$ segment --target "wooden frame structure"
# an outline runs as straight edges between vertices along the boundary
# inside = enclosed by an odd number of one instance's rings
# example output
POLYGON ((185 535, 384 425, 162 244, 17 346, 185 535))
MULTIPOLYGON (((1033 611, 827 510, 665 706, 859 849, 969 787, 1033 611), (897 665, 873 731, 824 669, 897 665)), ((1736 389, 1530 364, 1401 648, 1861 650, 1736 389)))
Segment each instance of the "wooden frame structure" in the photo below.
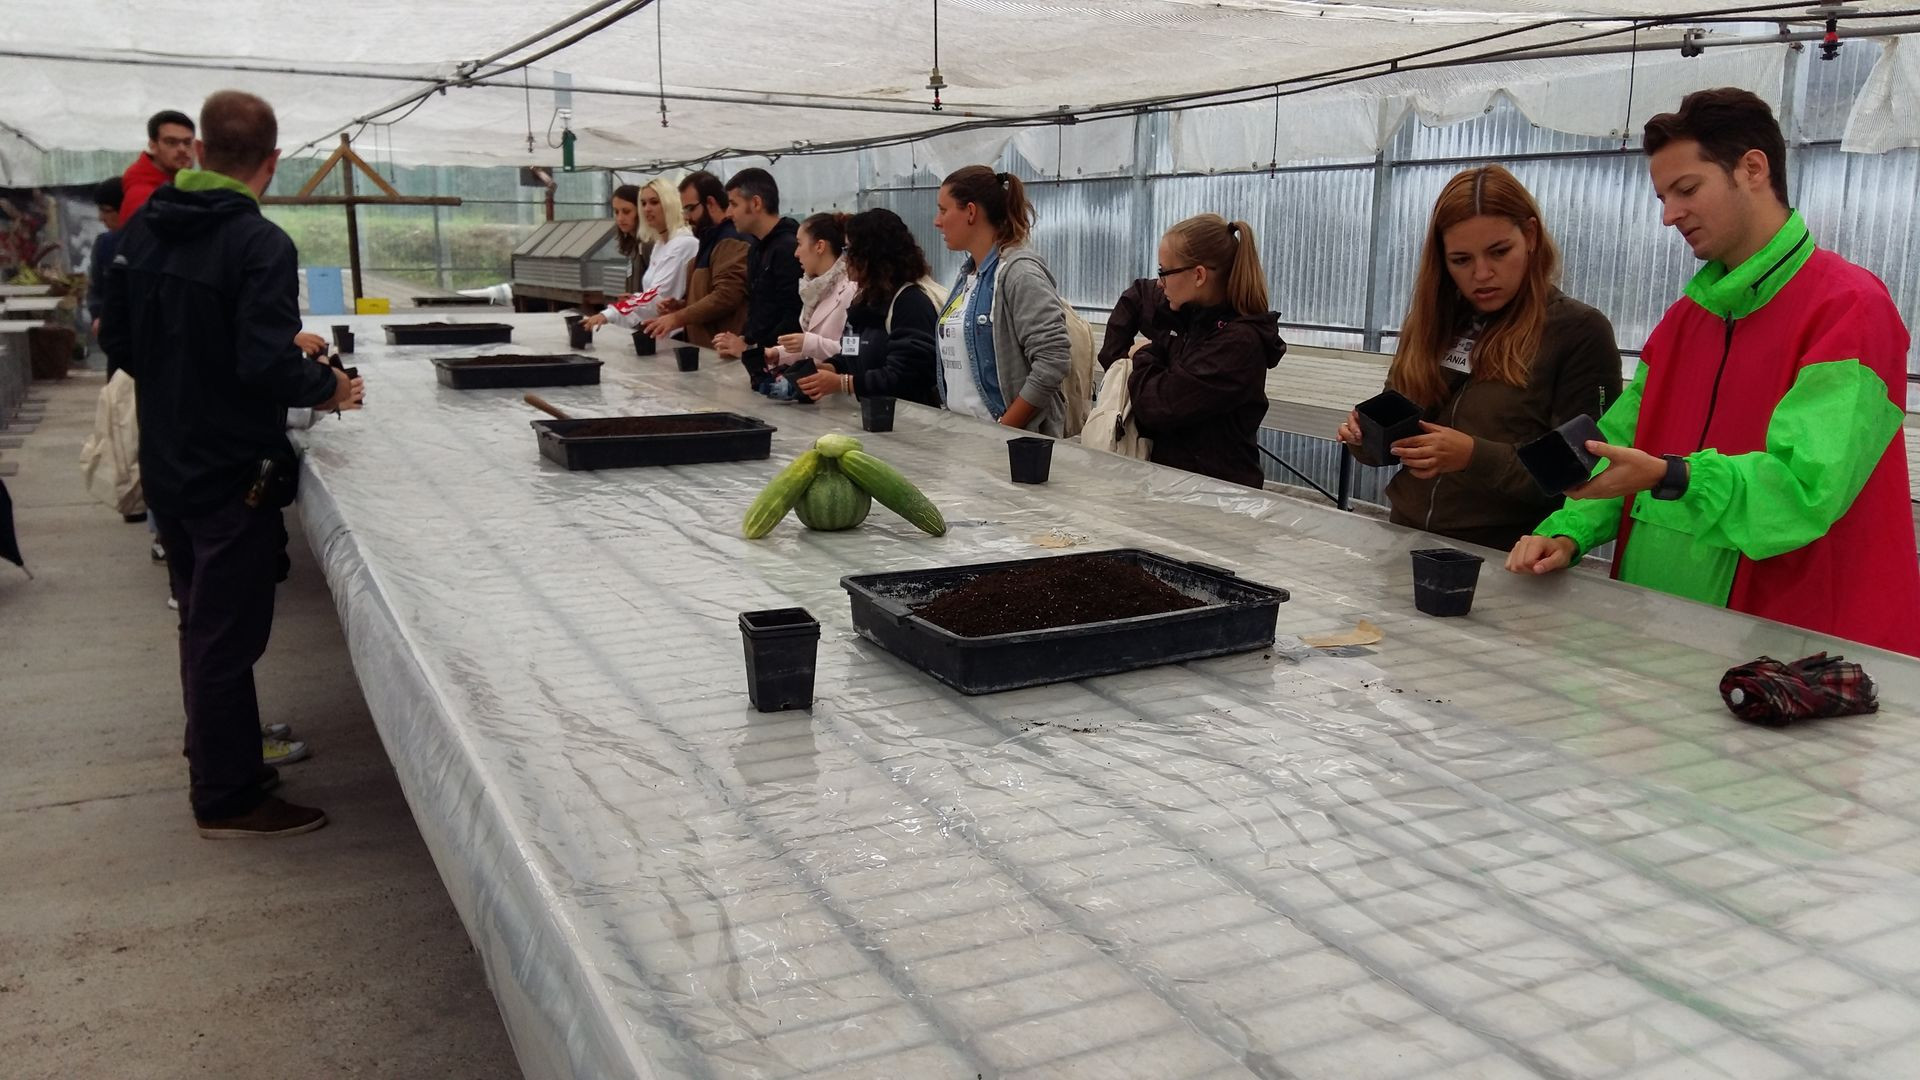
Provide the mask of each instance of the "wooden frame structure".
POLYGON ((339 145, 295 196, 266 197, 261 200, 264 205, 319 205, 342 206, 346 209, 347 236, 353 297, 356 303, 364 295, 356 209, 362 206, 460 206, 464 200, 454 196, 403 196, 353 150, 349 136, 341 134, 339 145), (344 195, 314 195, 314 191, 343 161, 346 167, 340 171, 344 195), (354 175, 356 169, 367 177, 379 191, 379 195, 360 195, 355 192, 354 175))

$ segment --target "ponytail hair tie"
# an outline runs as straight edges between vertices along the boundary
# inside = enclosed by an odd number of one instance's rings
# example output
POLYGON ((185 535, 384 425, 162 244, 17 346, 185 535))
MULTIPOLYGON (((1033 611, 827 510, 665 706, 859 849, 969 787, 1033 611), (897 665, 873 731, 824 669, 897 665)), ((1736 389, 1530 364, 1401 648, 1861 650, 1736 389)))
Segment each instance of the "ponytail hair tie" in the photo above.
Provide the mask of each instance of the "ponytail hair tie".
POLYGON ((996 182, 1002 186, 1007 185, 1011 179, 1011 174, 1006 172, 995 173, 996 182))

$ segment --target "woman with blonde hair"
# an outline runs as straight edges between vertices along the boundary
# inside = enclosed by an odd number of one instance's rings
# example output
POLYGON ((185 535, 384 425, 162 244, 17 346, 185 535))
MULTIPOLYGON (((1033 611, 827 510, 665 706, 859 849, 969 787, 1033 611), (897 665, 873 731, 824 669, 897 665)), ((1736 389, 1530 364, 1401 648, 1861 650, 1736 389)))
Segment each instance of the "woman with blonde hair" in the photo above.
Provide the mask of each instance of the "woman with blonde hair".
POLYGON ((632 330, 661 313, 661 302, 685 298, 689 274, 699 243, 684 222, 678 191, 670 180, 662 175, 641 186, 623 185, 615 191, 612 200, 621 251, 633 261, 627 284, 629 292, 602 311, 585 319, 585 325, 595 329, 610 322, 632 330))
POLYGON ((1249 224, 1208 213, 1189 218, 1170 228, 1159 243, 1157 275, 1173 318, 1166 332, 1135 351, 1128 385, 1132 418, 1141 436, 1152 440, 1150 461, 1253 487, 1263 485, 1256 434, 1269 405, 1265 393, 1266 374, 1286 353, 1271 309, 1255 237, 1249 224))
MULTIPOLYGON (((1446 184, 1434 206, 1409 307, 1386 384, 1422 407, 1422 434, 1395 442, 1391 451, 1401 468, 1387 486, 1392 522, 1505 551, 1561 504, 1560 497, 1545 494, 1518 460, 1517 448, 1583 413, 1598 417, 1621 394, 1621 364, 1611 324, 1600 312, 1565 295, 1556 287, 1560 258, 1533 197, 1511 173, 1496 164, 1461 171, 1446 184)), ((1373 465, 1362 450, 1357 416, 1350 415, 1337 434, 1361 460, 1373 465)))

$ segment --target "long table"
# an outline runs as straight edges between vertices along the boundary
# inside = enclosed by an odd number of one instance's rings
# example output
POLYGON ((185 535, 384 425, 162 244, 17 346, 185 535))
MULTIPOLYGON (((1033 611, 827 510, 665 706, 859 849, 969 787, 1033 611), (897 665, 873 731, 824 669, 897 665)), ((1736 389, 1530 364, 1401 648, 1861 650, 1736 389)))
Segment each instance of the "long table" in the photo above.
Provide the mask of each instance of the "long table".
MULTIPOLYGON (((1920 664, 1610 582, 1585 572, 1525 581, 1488 566, 1470 617, 1432 620, 1413 610, 1408 552, 1434 539, 1330 509, 1061 444, 1045 487, 1009 483, 1003 429, 902 403, 895 432, 865 438, 942 506, 952 531, 928 538, 878 506, 859 530, 813 534, 790 520, 761 542, 739 537, 741 513, 777 467, 828 431, 858 431, 845 399, 800 407, 753 396, 738 367, 706 353, 699 373, 633 355, 624 334, 601 334, 602 384, 542 391, 556 405, 591 416, 727 408, 776 424, 773 461, 571 474, 538 456, 521 392, 442 389, 427 358, 497 350, 380 347, 378 319, 354 318, 370 406, 309 432, 300 504, 307 535, 328 576, 369 705, 434 860, 482 958, 524 1071, 534 1077, 1732 1077, 1913 1076, 1920 1063, 1920 664), (1290 589, 1275 649, 979 698, 961 697, 852 633, 842 574, 1112 548, 1145 547, 1290 589), (1823 648, 1863 661, 1882 686, 1879 714, 1770 731, 1736 722, 1715 692, 1723 669, 1761 654, 1791 659, 1823 648), (737 612, 803 605, 824 625, 813 710, 759 715, 747 704, 737 612), (1297 636, 1347 628, 1363 617, 1383 628, 1383 642, 1342 656, 1305 647, 1297 636)), ((519 351, 563 351, 559 318, 511 315, 519 351)))

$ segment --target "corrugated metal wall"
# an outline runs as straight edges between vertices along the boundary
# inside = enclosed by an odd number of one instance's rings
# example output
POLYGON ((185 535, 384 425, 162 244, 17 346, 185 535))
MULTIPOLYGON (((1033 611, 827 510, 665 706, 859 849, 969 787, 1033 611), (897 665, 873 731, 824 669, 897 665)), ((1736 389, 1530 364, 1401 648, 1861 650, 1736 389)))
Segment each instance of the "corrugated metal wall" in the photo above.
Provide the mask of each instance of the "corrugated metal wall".
MULTIPOLYGON (((1504 101, 1473 121, 1435 129, 1409 119, 1379 163, 1347 162, 1269 172, 1172 175, 1167 117, 1143 117, 1143 158, 1133 178, 1030 183, 1040 221, 1036 241, 1072 302, 1096 315, 1135 277, 1151 272, 1158 235, 1181 218, 1207 211, 1247 220, 1256 230, 1275 308, 1281 311, 1289 341, 1360 349, 1374 330, 1387 351, 1405 310, 1432 202, 1447 179, 1469 164, 1495 160, 1506 165, 1533 191, 1563 255, 1562 288, 1610 315, 1621 349, 1635 353, 1699 265, 1660 219, 1636 136, 1627 142, 1538 129, 1504 101), (1368 318, 1369 278, 1376 286, 1375 323, 1368 318)), ((1911 326, 1920 322, 1920 148, 1877 155, 1843 154, 1837 146, 1852 102, 1880 54, 1877 43, 1850 42, 1831 63, 1805 52, 1791 61, 1788 180, 1820 243, 1880 275, 1911 326)), ((889 206, 909 221, 943 278, 950 278, 959 260, 944 251, 931 225, 935 191, 925 188, 863 191, 863 206, 889 206)), ((1331 489, 1339 459, 1331 443, 1269 431, 1262 442, 1331 489)), ((1032 179, 1073 173, 1072 161, 1029 162, 1011 150, 1000 166, 1032 179)), ((1387 471, 1360 469, 1355 497, 1376 502, 1387 471)), ((1908 368, 1920 374, 1919 343, 1908 368)), ((1269 464, 1270 478, 1290 479, 1269 464)))
MULTIPOLYGON (((1635 353, 1698 265, 1660 220, 1636 136, 1624 148, 1619 140, 1538 129, 1504 101, 1476 120, 1435 129, 1409 119, 1385 155, 1384 199, 1375 207, 1376 169, 1371 162, 1269 172, 1171 175, 1167 117, 1148 117, 1139 178, 1039 182, 1029 185, 1041 220, 1036 239, 1072 302, 1097 313, 1134 277, 1151 272, 1158 235, 1174 222, 1205 210, 1245 219, 1257 230, 1274 304, 1285 322, 1313 327, 1288 331, 1289 340, 1354 348, 1376 328, 1388 350, 1406 305, 1431 204, 1446 179, 1471 162, 1501 161, 1531 188, 1563 253, 1563 289, 1609 314, 1622 349, 1635 353), (1370 328, 1366 301, 1370 274, 1376 284, 1378 325, 1370 328), (1382 231, 1378 266, 1371 259, 1376 225, 1382 231)), ((1881 275, 1910 323, 1920 323, 1920 148, 1877 155, 1842 154, 1837 146, 1851 103, 1879 56, 1878 43, 1851 41, 1831 63, 1804 52, 1792 61, 1789 177, 1799 205, 1822 244, 1881 275)), ((864 191, 863 206, 889 206, 910 221, 944 278, 957 266, 931 228, 934 192, 923 189, 864 191)), ((1073 172, 1072 161, 1033 163, 1010 151, 1001 165, 1029 178, 1073 172)), ((1920 374, 1920 345, 1909 368, 1920 374)))

